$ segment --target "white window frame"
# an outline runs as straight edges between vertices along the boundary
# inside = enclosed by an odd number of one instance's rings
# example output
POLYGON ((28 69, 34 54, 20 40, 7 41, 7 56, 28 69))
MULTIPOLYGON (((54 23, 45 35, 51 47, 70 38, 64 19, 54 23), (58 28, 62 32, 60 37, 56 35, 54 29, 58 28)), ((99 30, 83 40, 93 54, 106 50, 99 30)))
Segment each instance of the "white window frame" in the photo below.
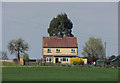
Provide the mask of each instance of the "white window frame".
POLYGON ((69 62, 69 58, 65 58, 66 60, 67 61, 63 61, 63 58, 60 58, 60 61, 63 62, 69 62))
POLYGON ((71 50, 71 53, 75 53, 75 49, 73 47, 71 50))
POLYGON ((56 51, 56 53, 60 53, 60 49, 61 48, 57 48, 56 51), (57 51, 58 49, 59 51, 57 51))
POLYGON ((51 48, 49 48, 48 47, 47 52, 50 53, 51 53, 51 52, 51 48), (49 49, 50 51, 48 51, 48 49, 49 49))
POLYGON ((52 57, 46 57, 46 62, 52 62, 52 57), (47 60, 51 58, 51 61, 47 60))

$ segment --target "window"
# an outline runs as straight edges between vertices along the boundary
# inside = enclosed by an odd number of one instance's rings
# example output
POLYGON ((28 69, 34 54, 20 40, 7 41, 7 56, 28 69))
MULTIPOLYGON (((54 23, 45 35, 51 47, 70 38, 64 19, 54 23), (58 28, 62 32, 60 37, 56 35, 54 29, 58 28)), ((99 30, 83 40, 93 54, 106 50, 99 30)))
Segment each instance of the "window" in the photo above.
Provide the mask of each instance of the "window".
POLYGON ((47 51, 49 53, 51 53, 51 48, 48 48, 47 51))
POLYGON ((68 59, 67 57, 67 61, 68 63, 68 59))
POLYGON ((61 63, 63 60, 63 58, 60 58, 61 63))
POLYGON ((60 61, 63 62, 68 62, 68 58, 60 58, 60 61))
POLYGON ((66 60, 66 58, 63 58, 63 62, 67 61, 66 60))
POLYGON ((52 57, 46 57, 46 62, 52 62, 52 57))
POLYGON ((57 47, 56 52, 59 53, 60 51, 59 47, 58 49, 57 47))
POLYGON ((75 53, 75 49, 71 49, 71 52, 74 53, 75 53))

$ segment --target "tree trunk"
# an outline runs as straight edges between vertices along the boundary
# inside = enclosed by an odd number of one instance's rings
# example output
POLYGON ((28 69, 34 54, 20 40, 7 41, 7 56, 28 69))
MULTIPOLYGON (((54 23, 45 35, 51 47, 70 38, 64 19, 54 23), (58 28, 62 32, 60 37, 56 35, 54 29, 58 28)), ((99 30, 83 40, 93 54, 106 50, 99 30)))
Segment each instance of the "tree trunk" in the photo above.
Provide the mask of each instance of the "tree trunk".
POLYGON ((18 64, 20 61, 20 53, 18 49, 18 64))

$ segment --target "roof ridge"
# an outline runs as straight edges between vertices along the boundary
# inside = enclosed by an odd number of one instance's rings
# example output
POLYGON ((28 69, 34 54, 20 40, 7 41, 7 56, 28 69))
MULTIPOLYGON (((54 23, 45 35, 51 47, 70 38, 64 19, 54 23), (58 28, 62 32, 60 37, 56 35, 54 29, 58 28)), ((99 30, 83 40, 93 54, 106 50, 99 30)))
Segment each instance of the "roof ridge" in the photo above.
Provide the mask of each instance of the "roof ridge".
MULTIPOLYGON (((60 38, 58 37, 52 37, 54 36, 50 37, 47 37, 43 36, 43 38, 60 38)), ((65 38, 78 38, 76 37, 62 37, 65 38)))

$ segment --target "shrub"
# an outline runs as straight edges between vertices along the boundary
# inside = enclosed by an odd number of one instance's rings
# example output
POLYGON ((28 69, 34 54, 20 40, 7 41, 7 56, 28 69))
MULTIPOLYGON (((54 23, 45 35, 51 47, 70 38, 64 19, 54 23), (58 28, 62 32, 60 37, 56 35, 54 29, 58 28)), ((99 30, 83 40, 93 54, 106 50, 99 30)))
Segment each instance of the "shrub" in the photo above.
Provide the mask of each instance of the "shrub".
POLYGON ((70 59, 70 62, 75 65, 79 65, 84 63, 83 60, 83 58, 75 57, 74 57, 70 59))
POLYGON ((13 61, 15 63, 19 63, 19 62, 18 58, 14 58, 13 61))
POLYGON ((2 62, 2 66, 22 66, 22 65, 17 63, 4 61, 2 62))
POLYGON ((23 60, 24 58, 25 62, 29 62, 29 57, 27 53, 24 53, 23 56, 23 60))

